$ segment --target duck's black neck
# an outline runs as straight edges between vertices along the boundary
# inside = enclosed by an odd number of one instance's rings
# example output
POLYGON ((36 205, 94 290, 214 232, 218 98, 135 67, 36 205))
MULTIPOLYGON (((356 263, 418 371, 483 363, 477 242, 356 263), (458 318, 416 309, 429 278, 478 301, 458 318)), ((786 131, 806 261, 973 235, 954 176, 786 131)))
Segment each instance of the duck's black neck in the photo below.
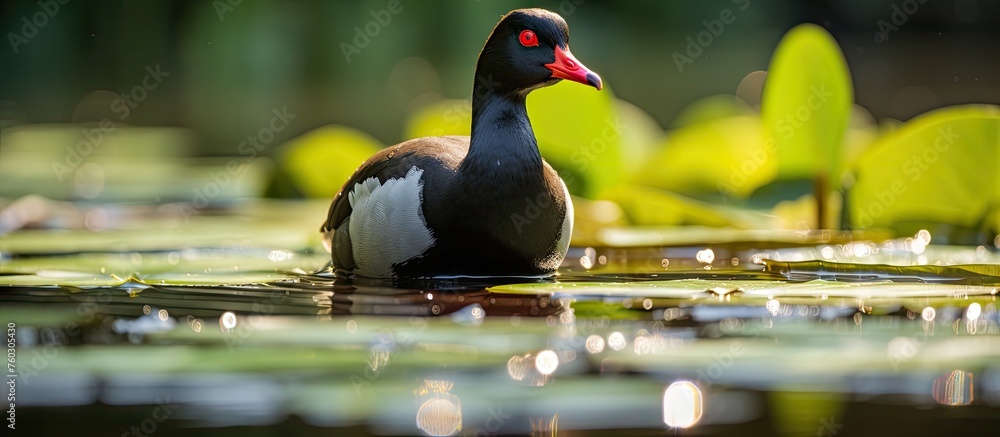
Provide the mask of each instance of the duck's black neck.
POLYGON ((462 167, 498 167, 503 168, 505 163, 513 169, 518 167, 541 168, 542 161, 537 144, 527 113, 525 102, 526 92, 511 92, 507 93, 490 88, 490 84, 485 84, 477 82, 474 87, 472 107, 472 125, 469 152, 462 167))

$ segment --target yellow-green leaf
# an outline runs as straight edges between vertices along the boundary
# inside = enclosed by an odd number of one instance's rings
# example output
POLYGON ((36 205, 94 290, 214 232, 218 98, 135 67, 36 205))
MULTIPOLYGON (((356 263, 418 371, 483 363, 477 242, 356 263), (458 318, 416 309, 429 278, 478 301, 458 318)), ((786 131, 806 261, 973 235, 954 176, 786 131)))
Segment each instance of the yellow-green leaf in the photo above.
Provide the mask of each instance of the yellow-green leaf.
POLYGON ((721 192, 738 197, 746 197, 759 187, 772 181, 777 170, 777 164, 772 154, 761 144, 760 123, 756 117, 738 116, 705 121, 673 130, 662 147, 636 173, 635 182, 689 195, 721 192))
POLYGON ((423 106, 413 113, 408 120, 404 132, 405 139, 409 139, 433 136, 460 135, 469 136, 471 131, 471 102, 467 100, 455 99, 457 100, 444 100, 423 106))
POLYGON ((600 91, 578 84, 565 81, 556 85, 538 90, 529 95, 527 103, 529 116, 541 151, 546 160, 557 169, 575 194, 593 198, 599 190, 613 185, 619 181, 621 174, 621 159, 620 145, 623 133, 628 127, 618 116, 615 106, 615 99, 609 88, 600 91))
POLYGON ((830 189, 838 189, 840 181, 841 144, 850 114, 853 95, 850 75, 841 50, 832 36, 819 26, 806 24, 792 28, 779 43, 772 59, 763 92, 762 111, 766 142, 773 141, 778 155, 779 179, 813 179, 819 176, 828 176, 830 189))
POLYGON ((285 144, 281 165, 281 171, 285 171, 301 192, 310 197, 332 198, 360 165, 373 154, 380 150, 383 146, 378 140, 358 130, 342 126, 326 126, 307 133, 285 144))
POLYGON ((1000 107, 983 105, 970 105, 939 109, 916 118, 884 137, 860 158, 856 170, 856 182, 848 196, 851 222, 855 228, 890 227, 906 221, 920 221, 974 227, 979 225, 1000 198, 1000 177, 996 171, 1000 158, 1000 107))

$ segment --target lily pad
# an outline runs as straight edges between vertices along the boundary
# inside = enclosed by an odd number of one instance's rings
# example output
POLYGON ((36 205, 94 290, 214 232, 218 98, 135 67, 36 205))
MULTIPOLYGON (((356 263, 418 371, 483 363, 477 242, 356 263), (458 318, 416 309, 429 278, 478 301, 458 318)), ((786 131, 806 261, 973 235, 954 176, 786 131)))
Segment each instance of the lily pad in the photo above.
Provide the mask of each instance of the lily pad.
MULTIPOLYGON (((782 274, 790 279, 800 280, 815 278, 835 278, 839 280, 870 280, 875 279, 901 281, 968 283, 972 282, 980 284, 1000 284, 1000 265, 994 264, 944 266, 932 265, 897 265, 836 263, 820 261, 783 262, 767 260, 765 264, 765 271, 782 274)), ((964 293, 959 289, 955 289, 955 293, 964 293)), ((987 293, 991 290, 986 288, 987 293)))
POLYGON ((0 287, 35 286, 89 287, 112 287, 122 285, 126 280, 110 275, 95 275, 75 272, 55 271, 41 271, 36 274, 0 275, 0 287))

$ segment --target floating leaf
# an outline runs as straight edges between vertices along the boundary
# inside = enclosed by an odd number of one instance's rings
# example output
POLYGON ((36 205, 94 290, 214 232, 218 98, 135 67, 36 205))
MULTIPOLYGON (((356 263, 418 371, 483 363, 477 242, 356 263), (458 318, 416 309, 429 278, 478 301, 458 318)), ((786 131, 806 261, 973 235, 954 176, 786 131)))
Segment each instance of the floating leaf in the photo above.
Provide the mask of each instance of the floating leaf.
POLYGON ((692 299, 709 297, 709 290, 747 290, 766 289, 783 286, 784 282, 774 281, 760 281, 744 280, 738 281, 720 280, 683 279, 665 281, 601 283, 534 283, 503 285, 491 287, 490 291, 495 293, 532 294, 558 293, 574 296, 642 297, 692 299))
MULTIPOLYGON (((940 282, 990 284, 1000 284, 1000 265, 990 264, 944 266, 932 265, 897 265, 840 263, 820 261, 781 262, 777 261, 765 261, 765 271, 778 273, 792 280, 803 280, 819 278, 830 278, 842 281, 849 280, 885 280, 919 282, 940 282)), ((955 288, 956 294, 963 291, 959 288, 955 288)), ((983 290, 989 292, 988 288, 983 290)))
POLYGON ((75 287, 109 287, 122 285, 127 280, 113 275, 99 275, 70 271, 48 270, 41 270, 33 274, 28 274, 0 275, 0 286, 52 286, 75 287))
POLYGON ((718 296, 740 292, 727 302, 742 305, 751 303, 746 299, 765 300, 773 298, 803 298, 799 303, 836 305, 825 301, 831 298, 853 299, 858 298, 879 298, 894 302, 901 298, 925 297, 990 296, 995 293, 996 288, 992 286, 912 283, 896 283, 887 280, 868 282, 843 282, 823 280, 814 280, 806 282, 796 282, 757 280, 726 280, 681 279, 677 280, 634 282, 566 283, 539 283, 492 286, 489 291, 496 293, 527 294, 559 294, 573 296, 627 297, 638 298, 685 299, 700 300, 706 302, 710 300, 718 301, 718 296))

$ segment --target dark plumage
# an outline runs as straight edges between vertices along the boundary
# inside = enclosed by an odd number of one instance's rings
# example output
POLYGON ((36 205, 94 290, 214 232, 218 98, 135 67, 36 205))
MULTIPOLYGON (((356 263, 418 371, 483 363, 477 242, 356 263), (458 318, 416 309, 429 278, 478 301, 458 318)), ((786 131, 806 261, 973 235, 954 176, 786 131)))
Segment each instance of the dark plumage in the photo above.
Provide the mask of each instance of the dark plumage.
POLYGON ((326 235, 335 268, 339 273, 378 277, 487 276, 545 275, 554 273, 565 257, 572 225, 572 203, 558 174, 542 159, 526 112, 525 99, 529 91, 567 79, 601 88, 600 78, 574 59, 569 52, 567 24, 556 14, 538 9, 511 11, 497 24, 479 56, 473 90, 472 137, 429 137, 410 140, 384 149, 363 163, 334 199, 321 231, 326 235))

